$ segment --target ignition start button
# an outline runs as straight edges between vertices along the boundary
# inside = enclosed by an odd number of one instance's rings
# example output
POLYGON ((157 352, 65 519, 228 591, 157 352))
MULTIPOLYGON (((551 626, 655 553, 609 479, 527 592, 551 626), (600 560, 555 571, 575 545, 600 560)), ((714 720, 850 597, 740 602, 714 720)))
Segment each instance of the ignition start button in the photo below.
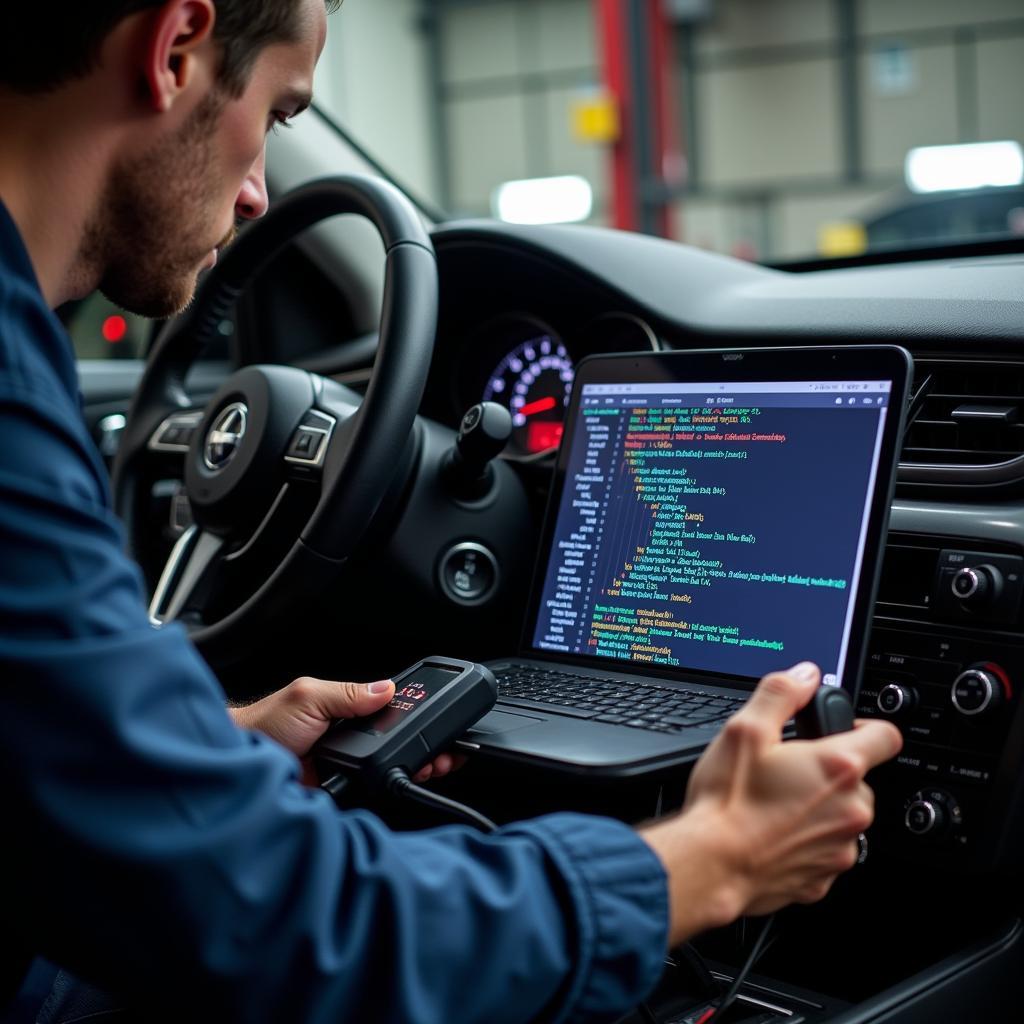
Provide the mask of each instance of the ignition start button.
POLYGON ((440 563, 439 579, 442 589, 451 600, 464 605, 480 604, 488 599, 496 589, 499 577, 498 565, 495 556, 486 548, 473 542, 463 542, 449 549, 443 556, 440 563))

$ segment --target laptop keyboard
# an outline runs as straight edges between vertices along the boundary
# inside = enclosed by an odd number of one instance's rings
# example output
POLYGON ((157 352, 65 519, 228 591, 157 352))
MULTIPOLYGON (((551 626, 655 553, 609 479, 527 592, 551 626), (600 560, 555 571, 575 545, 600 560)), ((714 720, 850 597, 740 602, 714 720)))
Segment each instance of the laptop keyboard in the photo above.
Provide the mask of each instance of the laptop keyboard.
POLYGON ((744 703, 743 698, 725 696, 700 690, 612 680, 533 666, 511 666, 495 672, 499 687, 499 699, 506 704, 659 732, 680 732, 687 728, 728 717, 744 703))

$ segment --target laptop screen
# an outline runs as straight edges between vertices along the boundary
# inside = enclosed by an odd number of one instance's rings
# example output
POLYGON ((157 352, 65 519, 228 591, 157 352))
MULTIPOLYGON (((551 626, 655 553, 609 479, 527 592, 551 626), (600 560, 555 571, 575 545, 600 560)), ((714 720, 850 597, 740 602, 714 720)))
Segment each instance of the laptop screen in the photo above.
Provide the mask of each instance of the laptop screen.
POLYGON ((546 560, 537 582, 530 645, 534 651, 586 660, 629 662, 631 671, 650 669, 691 670, 754 679, 803 659, 817 662, 827 683, 841 686, 853 629, 855 607, 893 382, 880 379, 784 381, 583 383, 573 404, 563 482, 546 560))

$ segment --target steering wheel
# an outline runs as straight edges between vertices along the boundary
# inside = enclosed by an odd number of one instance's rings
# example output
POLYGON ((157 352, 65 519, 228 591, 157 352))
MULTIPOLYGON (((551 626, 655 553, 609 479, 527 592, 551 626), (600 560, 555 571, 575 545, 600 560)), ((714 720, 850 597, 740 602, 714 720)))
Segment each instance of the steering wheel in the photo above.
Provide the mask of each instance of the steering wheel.
POLYGON ((312 182, 290 193, 244 233, 206 277, 190 309, 168 324, 157 339, 131 408, 114 467, 114 502, 126 526, 130 552, 138 558, 148 549, 154 525, 148 521, 153 482, 172 474, 167 460, 185 460, 184 485, 193 521, 176 542, 153 594, 149 615, 156 626, 179 618, 212 664, 230 664, 331 580, 356 547, 393 482, 412 459, 415 418, 425 387, 437 322, 437 266, 432 244, 415 208, 396 188, 381 180, 351 174, 312 182), (246 285, 297 233, 329 217, 346 213, 363 215, 374 224, 386 248, 385 284, 378 351, 365 397, 331 380, 292 366, 248 365, 229 376, 203 410, 193 407, 184 388, 186 373, 216 334, 246 285))

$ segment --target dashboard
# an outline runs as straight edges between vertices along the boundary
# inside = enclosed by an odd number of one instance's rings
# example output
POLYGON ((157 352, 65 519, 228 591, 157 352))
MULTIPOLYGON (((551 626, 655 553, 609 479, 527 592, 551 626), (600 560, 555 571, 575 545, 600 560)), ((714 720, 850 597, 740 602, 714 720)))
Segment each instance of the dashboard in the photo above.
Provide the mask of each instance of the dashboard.
MULTIPOLYGON (((583 228, 527 228, 470 222, 442 226, 433 233, 441 271, 441 312, 436 353, 422 414, 454 429, 468 406, 485 398, 509 404, 518 434, 503 457, 533 495, 534 531, 543 513, 552 458, 572 374, 583 358, 596 352, 760 346, 901 344, 915 358, 915 419, 905 438, 882 577, 858 712, 894 721, 904 734, 905 752, 871 779, 877 794, 876 824, 869 836, 877 872, 852 886, 851 916, 871 908, 885 928, 847 924, 835 947, 863 960, 862 986, 844 993, 862 1006, 869 992, 961 951, 990 928, 1000 949, 1009 949, 1004 914, 1018 905, 1024 865, 1024 617, 1024 256, 1015 253, 796 273, 760 267, 651 238, 583 228)), ((813 941, 794 940, 798 957, 778 966, 775 980, 787 979, 830 991, 836 971, 813 941)), ((517 557, 528 560, 537 534, 528 532, 517 557)), ((944 1020, 941 1000, 917 1020, 944 1020)), ((904 1019, 867 1013, 842 1020, 904 1019)), ((496 621, 484 627, 492 641, 502 629, 496 621)), ((833 934, 834 918, 827 911, 820 925, 833 934)), ((503 638, 508 651, 516 631, 509 627, 503 638)))
POLYGON ((888 773, 877 835, 882 846, 918 862, 953 863, 978 872, 1008 867, 1024 850, 1011 823, 1024 820, 1024 804, 1014 781, 1024 762, 1015 750, 1024 740, 1018 692, 1024 685, 1024 649, 1020 645, 1024 563, 1024 257, 1016 254, 794 273, 760 267, 652 238, 584 228, 528 228, 472 222, 444 226, 433 234, 441 271, 441 320, 424 414, 454 427, 467 407, 485 398, 509 405, 517 429, 504 459, 534 470, 536 520, 542 515, 552 448, 557 442, 574 369, 585 356, 603 352, 753 346, 902 344, 915 356, 914 419, 905 440, 860 712, 891 718, 903 729, 909 752, 888 773), (957 593, 951 581, 964 569, 984 592, 957 593), (972 708, 963 686, 984 690, 972 708))

